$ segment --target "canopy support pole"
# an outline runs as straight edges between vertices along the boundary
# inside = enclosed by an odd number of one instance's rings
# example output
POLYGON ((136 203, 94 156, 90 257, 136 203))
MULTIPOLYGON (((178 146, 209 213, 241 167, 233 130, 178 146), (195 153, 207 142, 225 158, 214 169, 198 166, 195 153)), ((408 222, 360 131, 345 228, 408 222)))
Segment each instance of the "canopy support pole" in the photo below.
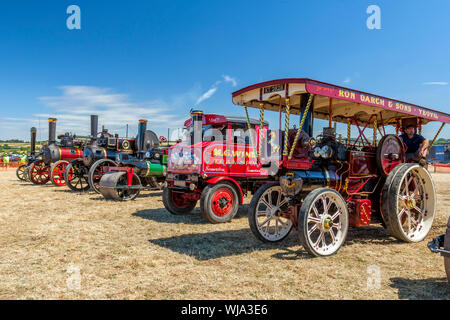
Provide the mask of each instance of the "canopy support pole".
POLYGON ((350 146, 351 132, 351 120, 352 122, 351 118, 348 118, 347 121, 347 148, 351 147, 350 146))
POLYGON ((288 154, 288 143, 289 125, 290 107, 290 100, 288 97, 286 100, 286 105, 285 124, 285 138, 284 145, 283 156, 287 156, 288 154))
POLYGON ((440 133, 445 125, 445 122, 443 122, 440 128, 433 139, 431 143, 429 144, 428 149, 429 151, 433 145, 438 137, 440 133))
POLYGON ((288 159, 289 160, 291 159, 296 145, 302 129, 306 118, 313 100, 314 94, 310 94, 307 104, 303 113, 299 127, 295 136, 293 144, 292 144, 288 159))
POLYGON ((378 126, 377 117, 375 113, 375 118, 373 124, 373 145, 376 149, 377 143, 377 134, 378 126))
POLYGON ((254 146, 254 142, 251 125, 250 122, 249 114, 248 113, 248 109, 246 105, 244 105, 245 113, 246 113, 247 125, 248 130, 250 138, 250 142, 252 146, 254 146))
POLYGON ((262 149, 263 143, 262 145, 263 132, 264 128, 263 124, 264 116, 264 104, 262 103, 260 103, 260 125, 259 129, 258 148, 258 158, 260 157, 262 149))
POLYGON ((329 126, 331 129, 332 125, 333 109, 333 99, 331 98, 329 98, 329 126))

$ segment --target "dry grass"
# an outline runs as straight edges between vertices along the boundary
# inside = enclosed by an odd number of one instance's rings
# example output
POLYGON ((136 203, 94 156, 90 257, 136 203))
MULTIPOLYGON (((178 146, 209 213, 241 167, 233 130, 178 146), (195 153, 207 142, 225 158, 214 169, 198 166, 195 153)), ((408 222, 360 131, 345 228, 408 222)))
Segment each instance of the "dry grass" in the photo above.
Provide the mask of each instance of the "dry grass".
POLYGON ((0 191, 2 202, 0 213, 0 298, 27 299, 301 299, 450 299, 450 287, 446 282, 442 257, 430 253, 426 247, 426 241, 444 232, 450 204, 450 175, 434 175, 439 194, 437 217, 431 232, 425 242, 415 244, 400 243, 388 236, 380 225, 362 229, 352 229, 345 244, 337 255, 327 258, 310 258, 299 245, 296 231, 280 245, 266 245, 255 240, 249 229, 244 206, 235 220, 229 224, 213 225, 203 222, 198 213, 182 217, 172 216, 163 209, 160 192, 148 193, 132 202, 124 203, 107 202, 95 194, 80 195, 52 186, 35 186, 18 182, 13 171, 0 173, 0 191), (66 284, 69 275, 67 271, 72 263, 81 269, 81 290, 69 290, 66 284), (377 265, 381 271, 381 289, 367 289, 367 267, 377 265))

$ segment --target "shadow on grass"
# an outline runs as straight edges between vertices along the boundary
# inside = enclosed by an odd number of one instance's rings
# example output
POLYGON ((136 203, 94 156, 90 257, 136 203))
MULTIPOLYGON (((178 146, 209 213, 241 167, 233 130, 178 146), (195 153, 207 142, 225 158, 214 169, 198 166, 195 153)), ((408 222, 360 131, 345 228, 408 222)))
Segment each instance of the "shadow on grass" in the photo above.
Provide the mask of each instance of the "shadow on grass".
POLYGON ((450 285, 446 278, 438 278, 422 279, 416 280, 396 277, 390 279, 392 282, 391 287, 398 289, 398 296, 400 299, 423 300, 429 300, 433 299, 446 300, 450 299, 450 285))
MULTIPOLYGON (((153 209, 139 210, 132 215, 138 217, 145 219, 150 220, 157 222, 168 223, 178 223, 195 225, 202 224, 210 224, 205 220, 204 220, 200 213, 200 208, 196 207, 191 213, 184 215, 174 215, 170 213, 164 208, 153 209)), ((241 205, 234 219, 238 219, 247 216, 248 205, 241 205)))
POLYGON ((166 248, 178 253, 195 257, 198 260, 207 260, 230 256, 238 255, 255 251, 270 250, 282 250, 282 253, 276 253, 273 257, 284 260, 289 259, 289 260, 308 259, 312 257, 302 251, 295 251, 288 248, 298 245, 297 239, 291 236, 279 243, 273 244, 269 244, 263 243, 255 239, 255 238, 249 229, 236 230, 218 231, 207 233, 188 234, 166 238, 149 240, 153 244, 166 248))

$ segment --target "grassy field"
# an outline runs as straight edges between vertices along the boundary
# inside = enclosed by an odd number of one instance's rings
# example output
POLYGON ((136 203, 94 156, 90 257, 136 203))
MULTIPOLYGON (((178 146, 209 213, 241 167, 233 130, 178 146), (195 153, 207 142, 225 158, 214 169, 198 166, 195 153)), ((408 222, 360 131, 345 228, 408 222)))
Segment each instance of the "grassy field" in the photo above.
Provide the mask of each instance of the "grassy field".
POLYGON ((285 241, 277 245, 262 244, 254 238, 249 229, 246 215, 247 205, 242 207, 237 218, 230 223, 218 225, 205 224, 197 212, 187 216, 171 216, 163 207, 160 192, 145 193, 134 202, 118 203, 104 201, 101 196, 91 193, 82 195, 49 185, 35 186, 17 181, 14 171, 0 172, 0 192, 3 196, 0 217, 0 298, 25 299, 432 299, 450 299, 450 287, 446 281, 442 257, 429 252, 425 245, 431 238, 443 233, 449 216, 447 209, 450 205, 450 175, 434 174, 438 195, 438 208, 434 226, 424 242, 413 244, 402 243, 389 236, 380 225, 350 230, 346 243, 337 254, 328 258, 311 258, 299 245, 297 232, 292 232, 285 241), (369 271, 375 269, 381 273, 380 287, 371 288, 367 286, 369 271), (74 278, 79 272, 81 281, 74 278))

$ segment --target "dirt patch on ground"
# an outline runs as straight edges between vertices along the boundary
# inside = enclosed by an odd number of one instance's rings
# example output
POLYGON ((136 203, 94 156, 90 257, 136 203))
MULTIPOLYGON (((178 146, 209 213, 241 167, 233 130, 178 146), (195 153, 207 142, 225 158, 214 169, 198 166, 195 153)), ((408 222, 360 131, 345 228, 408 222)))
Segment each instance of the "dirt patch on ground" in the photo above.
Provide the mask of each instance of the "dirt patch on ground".
POLYGON ((106 201, 96 193, 79 194, 49 185, 39 186, 18 182, 13 171, 0 172, 0 191, 2 203, 0 210, 0 298, 25 299, 384 299, 450 299, 450 287, 446 281, 442 256, 429 253, 426 244, 431 238, 443 233, 449 216, 450 198, 450 175, 434 174, 438 195, 438 208, 434 226, 426 240, 417 244, 402 243, 389 236, 380 225, 350 230, 348 239, 337 255, 327 258, 312 258, 300 247, 296 232, 292 232, 285 241, 277 245, 262 244, 254 238, 249 229, 246 215, 247 205, 243 206, 235 220, 228 224, 212 225, 201 220, 198 207, 194 214, 180 217, 170 215, 163 207, 160 192, 146 193, 133 202, 119 203, 106 201), (380 286, 369 279, 379 272, 381 278, 380 286))

